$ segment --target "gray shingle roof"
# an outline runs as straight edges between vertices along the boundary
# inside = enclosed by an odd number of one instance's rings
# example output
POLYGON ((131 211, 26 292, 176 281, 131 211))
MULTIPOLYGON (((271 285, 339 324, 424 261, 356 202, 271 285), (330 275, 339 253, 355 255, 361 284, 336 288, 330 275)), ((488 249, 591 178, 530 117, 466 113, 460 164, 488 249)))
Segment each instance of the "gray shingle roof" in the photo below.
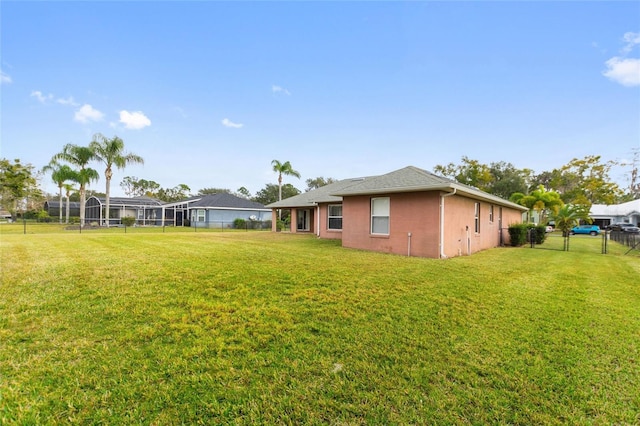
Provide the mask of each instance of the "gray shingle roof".
POLYGON ((342 190, 372 178, 370 177, 364 177, 360 178, 344 179, 298 195, 284 199, 280 201, 266 205, 267 208, 281 208, 304 207, 311 207, 319 203, 342 202, 342 197, 334 195, 333 194, 342 190))
POLYGON ((421 169, 411 166, 382 175, 373 177, 363 182, 335 192, 334 195, 358 195, 382 193, 397 192, 408 192, 441 189, 447 189, 457 182, 446 178, 442 177, 421 169))
POLYGON ((215 193, 217 194, 203 195, 199 200, 189 203, 190 207, 200 207, 204 208, 209 207, 242 209, 259 210, 268 210, 263 204, 242 198, 226 193, 215 193))
POLYGON ((490 202, 524 211, 528 210, 521 206, 467 185, 461 184, 453 180, 439 176, 425 170, 413 166, 410 166, 382 175, 363 178, 347 179, 274 203, 267 205, 268 208, 281 208, 310 207, 319 203, 336 202, 341 202, 343 196, 385 194, 404 192, 437 191, 453 192, 473 198, 490 202))
POLYGON ((333 194, 337 196, 370 195, 405 192, 414 192, 439 190, 451 192, 455 190, 459 194, 467 196, 471 198, 488 201, 500 205, 511 207, 525 212, 527 208, 487 193, 476 188, 462 184, 450 179, 436 175, 425 170, 413 166, 409 166, 383 175, 374 177, 358 184, 346 188, 333 194))

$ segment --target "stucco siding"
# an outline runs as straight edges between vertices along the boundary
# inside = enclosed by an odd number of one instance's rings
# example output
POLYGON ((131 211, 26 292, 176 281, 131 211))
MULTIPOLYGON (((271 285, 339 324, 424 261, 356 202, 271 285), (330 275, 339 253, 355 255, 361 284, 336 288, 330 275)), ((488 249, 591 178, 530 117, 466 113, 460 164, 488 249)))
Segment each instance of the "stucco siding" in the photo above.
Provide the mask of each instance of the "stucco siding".
POLYGON ((508 225, 516 223, 522 223, 520 211, 486 202, 459 196, 445 197, 444 254, 449 257, 472 254, 487 249, 509 244, 508 225), (480 205, 479 226, 479 232, 476 232, 475 220, 476 202, 480 205))
MULTIPOLYGON (((328 203, 324 203, 319 205, 319 213, 317 218, 319 233, 320 238, 331 239, 342 239, 342 230, 329 229, 328 224, 328 203)), ((339 203, 331 203, 331 205, 341 204, 339 203)), ((344 226, 344 219, 343 224, 344 226)))
POLYGON ((482 250, 500 246, 502 233, 503 243, 508 244, 507 225, 521 222, 521 215, 520 211, 469 198, 454 195, 441 198, 441 192, 427 192, 384 194, 373 196, 346 196, 343 201, 343 222, 342 243, 344 247, 362 249, 402 255, 436 258, 441 257, 440 225, 441 200, 444 201, 443 245, 442 253, 446 257, 453 257, 475 253, 482 250), (377 197, 389 197, 389 235, 372 235, 371 230, 371 199, 377 197), (476 203, 479 203, 479 229, 476 233, 476 203))
POLYGON ((499 246, 499 228, 498 221, 499 207, 494 207, 493 220, 489 220, 491 204, 459 196, 444 197, 444 254, 448 257, 452 257, 471 254, 487 248, 499 246), (479 202, 479 229, 476 233, 476 206, 479 202))
POLYGON ((424 193, 401 193, 371 196, 362 196, 344 197, 343 202, 343 223, 342 242, 344 247, 355 248, 404 255, 427 257, 438 257, 438 248, 439 198, 437 193, 424 193), (389 197, 390 201, 389 210, 389 235, 372 235, 371 230, 371 198, 389 197))

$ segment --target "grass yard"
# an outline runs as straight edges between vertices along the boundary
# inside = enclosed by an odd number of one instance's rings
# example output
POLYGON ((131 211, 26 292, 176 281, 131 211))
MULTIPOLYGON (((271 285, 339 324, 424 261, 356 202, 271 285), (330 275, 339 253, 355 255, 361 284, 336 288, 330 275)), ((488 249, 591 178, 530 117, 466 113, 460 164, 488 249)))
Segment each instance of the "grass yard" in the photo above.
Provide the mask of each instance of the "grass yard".
POLYGON ((378 424, 640 424, 640 258, 637 251, 623 257, 626 248, 612 244, 608 255, 599 254, 600 239, 573 238, 570 252, 523 248, 503 248, 448 260, 420 259, 343 249, 338 242, 304 236, 266 232, 139 233, 65 232, 20 235, 0 226, 1 267, 0 298, 0 424, 10 424, 378 424))

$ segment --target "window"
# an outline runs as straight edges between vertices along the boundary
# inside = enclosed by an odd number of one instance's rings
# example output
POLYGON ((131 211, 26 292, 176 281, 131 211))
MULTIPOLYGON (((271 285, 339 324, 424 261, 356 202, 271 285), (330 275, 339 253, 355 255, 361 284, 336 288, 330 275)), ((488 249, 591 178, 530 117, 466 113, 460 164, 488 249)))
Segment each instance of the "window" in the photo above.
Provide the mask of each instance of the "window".
POLYGON ((489 208, 489 222, 492 223, 493 223, 494 219, 494 207, 492 204, 489 208))
POLYGON ((342 205, 328 205, 328 230, 342 230, 342 205))
POLYGON ((390 200, 387 196, 383 198, 371 198, 371 234, 380 234, 389 235, 389 222, 390 200))
POLYGON ((475 232, 478 233, 480 232, 480 203, 475 203, 475 232))
POLYGON ((205 220, 205 210, 199 209, 192 212, 192 220, 196 222, 204 222, 205 220))
POLYGON ((309 209, 299 209, 296 211, 297 221, 297 225, 296 229, 299 231, 309 231, 310 227, 310 217, 311 213, 309 209))

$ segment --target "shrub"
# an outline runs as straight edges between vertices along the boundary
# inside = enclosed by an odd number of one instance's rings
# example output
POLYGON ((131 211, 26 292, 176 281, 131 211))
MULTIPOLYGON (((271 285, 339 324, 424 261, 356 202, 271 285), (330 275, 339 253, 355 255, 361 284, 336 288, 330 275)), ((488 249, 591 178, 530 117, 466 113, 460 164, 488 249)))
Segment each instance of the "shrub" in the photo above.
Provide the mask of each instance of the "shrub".
POLYGON ((534 227, 529 227, 533 232, 534 240, 535 244, 543 244, 546 239, 547 234, 546 233, 546 226, 539 225, 534 227))
POLYGON ((246 222, 244 219, 240 218, 236 218, 233 222, 234 228, 239 229, 245 229, 246 227, 246 222))
POLYGON ((133 226, 134 225, 136 220, 135 217, 130 216, 126 216, 121 218, 121 222, 127 227, 133 226))
POLYGON ((38 222, 50 222, 51 219, 47 211, 43 210, 41 210, 37 212, 36 217, 38 222))
POLYGON ((509 233, 511 246, 515 247, 524 245, 527 241, 528 224, 514 224, 509 226, 508 231, 509 233))

